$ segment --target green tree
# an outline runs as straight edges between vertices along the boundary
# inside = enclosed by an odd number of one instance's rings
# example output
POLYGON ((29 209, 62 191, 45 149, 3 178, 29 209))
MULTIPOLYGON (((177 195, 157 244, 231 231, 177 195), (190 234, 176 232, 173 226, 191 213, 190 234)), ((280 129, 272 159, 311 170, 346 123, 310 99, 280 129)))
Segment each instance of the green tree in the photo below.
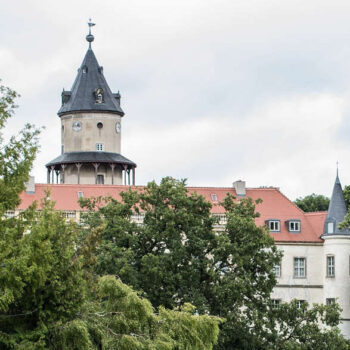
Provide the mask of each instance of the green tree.
MULTIPOLYGON (((65 221, 61 214, 54 209, 54 203, 48 200, 49 193, 41 203, 36 203, 16 217, 8 218, 4 215, 6 210, 15 209, 19 202, 19 194, 23 190, 38 147, 38 130, 28 124, 17 138, 12 138, 6 146, 1 138, 0 157, 0 349, 77 349, 165 349, 169 350, 186 349, 211 349, 218 337, 218 324, 223 320, 209 316, 196 316, 192 306, 187 305, 181 310, 159 309, 159 315, 155 314, 150 302, 142 298, 130 288, 114 277, 106 276, 99 278, 94 274, 95 256, 103 226, 97 226, 91 230, 82 232, 77 224, 65 221)), ((15 92, 5 87, 0 87, 0 129, 4 127, 7 120, 13 113, 15 92)))
POLYGON ((169 308, 181 306, 185 303, 192 303, 200 314, 207 313, 225 317, 227 321, 222 325, 221 348, 232 348, 232 343, 240 347, 241 331, 249 321, 249 310, 262 308, 276 282, 272 269, 280 260, 281 255, 277 250, 272 239, 264 228, 255 225, 255 205, 249 198, 236 202, 234 197, 228 196, 223 204, 227 212, 227 228, 221 232, 215 232, 213 227, 217 219, 210 214, 211 204, 195 193, 188 193, 184 181, 178 181, 171 178, 164 178, 159 186, 152 182, 140 192, 130 191, 122 193, 122 202, 112 198, 84 199, 81 205, 92 210, 86 219, 88 230, 105 224, 101 244, 98 249, 98 259, 97 270, 100 275, 111 274, 119 276, 123 282, 143 291, 143 295, 150 300, 155 307, 164 306, 169 308), (140 209, 144 215, 142 226, 133 221, 133 215, 140 214, 140 209))
POLYGON ((327 211, 329 205, 330 199, 322 195, 316 195, 314 192, 313 194, 302 197, 297 198, 294 202, 297 206, 305 212, 327 211))
POLYGON ((25 182, 28 180, 30 171, 36 154, 38 149, 38 136, 40 131, 30 124, 26 124, 17 137, 13 136, 7 144, 4 144, 3 135, 1 131, 5 126, 8 120, 14 113, 16 107, 15 100, 18 96, 16 92, 7 87, 0 85, 0 216, 3 216, 5 211, 14 209, 19 203, 19 193, 23 191, 25 182))
POLYGON ((350 185, 346 185, 345 187, 344 185, 343 192, 344 196, 347 209, 348 211, 350 207, 350 185))
MULTIPOLYGON (((81 203, 83 207, 91 209, 85 220, 87 232, 97 227, 103 227, 102 240, 97 252, 98 257, 97 270, 100 275, 110 274, 117 275, 124 282, 131 285, 149 299, 155 307, 178 307, 187 303, 193 304, 199 314, 210 314, 224 317, 226 321, 222 324, 217 349, 277 349, 276 344, 288 344, 290 349, 307 349, 305 341, 300 332, 294 334, 292 319, 281 318, 283 314, 271 311, 270 302, 270 294, 276 282, 272 267, 280 262, 281 255, 265 228, 256 226, 255 219, 258 215, 255 210, 255 203, 249 198, 237 200, 229 194, 222 203, 227 215, 227 224, 225 230, 214 232, 215 217, 210 214, 211 204, 195 193, 188 193, 184 181, 178 181, 171 178, 164 178, 159 185, 151 182, 141 191, 128 191, 121 194, 121 201, 111 198, 84 199, 81 203), (283 322, 283 331, 275 332, 278 323, 283 322), (143 215, 143 223, 135 222, 136 215, 143 215), (302 342, 304 347, 295 347, 302 342)), ((346 342, 333 328, 328 334, 306 312, 303 319, 301 312, 298 319, 308 330, 313 329, 313 340, 319 335, 329 340, 327 345, 346 342)), ((321 312, 330 312, 326 306, 312 308, 311 314, 322 321, 321 312)), ((282 309, 289 310, 289 317, 294 312, 299 312, 295 304, 284 304, 282 309)), ((339 321, 339 317, 331 325, 339 321)))
POLYGON ((350 349, 350 343, 341 335, 337 326, 340 320, 340 307, 335 303, 329 306, 315 304, 311 308, 306 301, 300 305, 296 299, 289 303, 282 303, 277 309, 271 305, 269 312, 267 321, 270 325, 269 329, 265 337, 269 349, 305 350, 312 349, 328 350, 331 349, 350 349), (324 327, 319 327, 321 323, 324 327))

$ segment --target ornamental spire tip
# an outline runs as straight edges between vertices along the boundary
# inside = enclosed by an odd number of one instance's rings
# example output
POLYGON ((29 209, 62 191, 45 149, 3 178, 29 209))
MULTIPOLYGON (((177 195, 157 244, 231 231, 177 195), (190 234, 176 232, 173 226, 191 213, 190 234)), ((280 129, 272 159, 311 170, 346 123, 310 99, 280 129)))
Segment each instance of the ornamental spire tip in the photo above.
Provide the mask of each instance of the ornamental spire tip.
POLYGON ((94 41, 94 37, 91 33, 91 27, 95 26, 96 24, 91 21, 91 19, 90 17, 88 24, 89 28, 89 32, 87 36, 86 35, 86 39, 89 43, 89 49, 91 49, 91 42, 94 41))

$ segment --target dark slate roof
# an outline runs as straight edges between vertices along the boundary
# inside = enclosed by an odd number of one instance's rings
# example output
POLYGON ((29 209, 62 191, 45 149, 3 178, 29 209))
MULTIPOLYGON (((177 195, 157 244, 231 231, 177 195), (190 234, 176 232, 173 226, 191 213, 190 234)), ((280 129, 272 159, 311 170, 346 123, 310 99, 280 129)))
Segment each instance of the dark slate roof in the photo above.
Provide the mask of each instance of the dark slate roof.
POLYGON ((337 173, 329 206, 324 228, 324 235, 329 235, 333 234, 340 235, 338 234, 345 235, 343 234, 350 235, 350 230, 346 229, 347 230, 340 230, 337 225, 343 221, 346 214, 347 210, 343 193, 341 184, 337 173), (334 233, 328 233, 328 223, 334 222, 334 233))
POLYGON ((136 167, 136 164, 130 160, 126 158, 120 154, 116 153, 99 151, 93 152, 95 151, 90 151, 86 152, 70 152, 62 154, 58 157, 46 164, 46 167, 54 166, 62 164, 79 163, 105 163, 118 164, 136 167))
POLYGON ((94 53, 91 48, 89 48, 79 69, 78 70, 78 74, 72 87, 71 91, 62 91, 62 105, 58 113, 59 116, 67 113, 87 111, 92 112, 101 112, 103 111, 115 113, 123 116, 124 113, 120 106, 120 97, 119 93, 113 94, 106 81, 103 74, 103 68, 98 63, 94 53), (95 91, 99 88, 103 90, 103 103, 96 103, 95 91))

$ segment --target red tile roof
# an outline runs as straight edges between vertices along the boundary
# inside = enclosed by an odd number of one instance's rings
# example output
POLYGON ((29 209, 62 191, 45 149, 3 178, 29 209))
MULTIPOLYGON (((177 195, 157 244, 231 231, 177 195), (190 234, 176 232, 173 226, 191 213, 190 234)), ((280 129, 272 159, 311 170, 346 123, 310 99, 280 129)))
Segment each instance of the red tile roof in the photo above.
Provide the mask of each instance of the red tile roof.
MULTIPOLYGON (((261 198, 263 202, 257 205, 257 210, 260 214, 260 217, 256 219, 257 225, 264 225, 267 219, 276 219, 280 220, 281 232, 271 233, 271 236, 278 242, 320 242, 324 241, 320 237, 323 232, 323 227, 327 212, 305 213, 300 209, 276 188, 270 187, 264 188, 246 188, 246 195, 254 200, 261 198), (285 222, 291 219, 301 220, 301 233, 290 233, 285 222)), ((55 207, 58 210, 81 210, 78 201, 78 192, 83 192, 84 197, 111 196, 117 199, 121 199, 119 193, 126 190, 129 187, 118 185, 87 185, 35 184, 35 194, 31 194, 24 192, 21 195, 21 203, 18 209, 25 209, 35 200, 39 202, 44 196, 46 190, 50 189, 50 199, 56 202, 55 207)), ((213 204, 212 213, 215 214, 224 213, 224 209, 217 203, 213 203, 212 199, 211 195, 216 194, 218 202, 222 201, 228 192, 236 197, 236 193, 233 188, 217 187, 188 187, 189 192, 196 192, 204 197, 213 204)), ((134 188, 142 189, 141 185, 134 188)))

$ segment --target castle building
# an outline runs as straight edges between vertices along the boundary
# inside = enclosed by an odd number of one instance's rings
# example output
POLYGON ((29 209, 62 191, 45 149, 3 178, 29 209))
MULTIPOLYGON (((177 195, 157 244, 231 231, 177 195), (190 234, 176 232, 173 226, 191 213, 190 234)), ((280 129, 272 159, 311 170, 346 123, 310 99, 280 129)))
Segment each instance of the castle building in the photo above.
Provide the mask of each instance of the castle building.
MULTIPOLYGON (((346 337, 350 339, 350 230, 339 230, 338 224, 343 221, 346 213, 346 207, 340 182, 337 174, 328 211, 305 213, 285 196, 278 188, 272 187, 246 188, 244 181, 235 181, 232 187, 188 187, 189 191, 201 195, 212 204, 211 213, 219 219, 215 229, 219 231, 225 229, 226 219, 225 211, 219 203, 223 201, 228 193, 238 198, 249 197, 254 200, 261 199, 261 203, 257 204, 256 209, 260 216, 255 219, 257 225, 267 227, 277 246, 283 253, 281 264, 275 267, 275 272, 278 282, 271 296, 273 302, 276 307, 281 303, 296 299, 300 304, 306 301, 311 305, 315 303, 322 303, 329 304, 338 302, 342 310, 340 329, 346 337)), ((6 213, 10 216, 17 215, 19 211, 26 209, 35 200, 39 203, 45 195, 46 190, 50 189, 50 199, 55 202, 55 208, 60 211, 67 220, 74 220, 79 222, 82 212, 77 199, 84 197, 110 196, 121 201, 120 193, 127 190, 130 186, 118 185, 59 184, 36 184, 32 181, 28 186, 27 190, 21 194, 21 204, 15 211, 6 213)), ((132 215, 132 221, 142 224, 143 220, 143 213, 132 215)), ((142 189, 142 186, 135 186, 134 189, 142 189)))
POLYGON ((121 184, 128 185, 135 184, 135 172, 136 164, 121 154, 121 135, 122 131, 121 124, 124 113, 120 105, 120 93, 112 93, 103 74, 103 67, 99 65, 91 47, 94 37, 91 33, 91 28, 94 24, 89 21, 89 33, 85 39, 90 43, 71 90, 62 92, 62 106, 58 112, 61 122, 61 155, 51 161, 47 165, 47 182, 66 184, 121 184))
MULTIPOLYGON (((305 213, 275 187, 246 188, 244 181, 235 181, 232 187, 188 187, 188 191, 197 193, 212 203, 212 215, 218 216, 219 220, 216 230, 223 230, 226 222, 225 211, 220 204, 228 193, 237 197, 249 197, 254 200, 261 199, 256 209, 261 214, 256 219, 256 224, 267 227, 277 246, 283 253, 282 263, 274 268, 278 282, 271 296, 275 306, 295 299, 300 302, 332 304, 337 301, 342 309, 341 332, 350 339, 350 230, 339 230, 339 223, 343 221, 347 211, 341 185, 337 173, 328 212, 305 213)), ((135 185, 135 172, 136 164, 121 155, 121 123, 124 113, 120 106, 120 93, 112 94, 101 69, 91 48, 93 37, 90 30, 87 38, 89 46, 71 91, 62 91, 62 105, 58 113, 61 120, 62 136, 62 154, 47 164, 48 184, 35 184, 33 179, 28 183, 27 188, 21 195, 21 203, 16 210, 7 212, 8 216, 17 215, 19 211, 24 210, 35 201, 39 203, 45 196, 45 190, 50 189, 50 197, 55 203, 55 207, 69 220, 79 221, 82 211, 77 200, 82 197, 110 196, 118 200, 122 199, 120 193, 128 189, 125 185, 135 185)), ((143 214, 133 215, 132 220, 142 224, 143 214)), ((142 186, 135 186, 137 190, 142 186)))

